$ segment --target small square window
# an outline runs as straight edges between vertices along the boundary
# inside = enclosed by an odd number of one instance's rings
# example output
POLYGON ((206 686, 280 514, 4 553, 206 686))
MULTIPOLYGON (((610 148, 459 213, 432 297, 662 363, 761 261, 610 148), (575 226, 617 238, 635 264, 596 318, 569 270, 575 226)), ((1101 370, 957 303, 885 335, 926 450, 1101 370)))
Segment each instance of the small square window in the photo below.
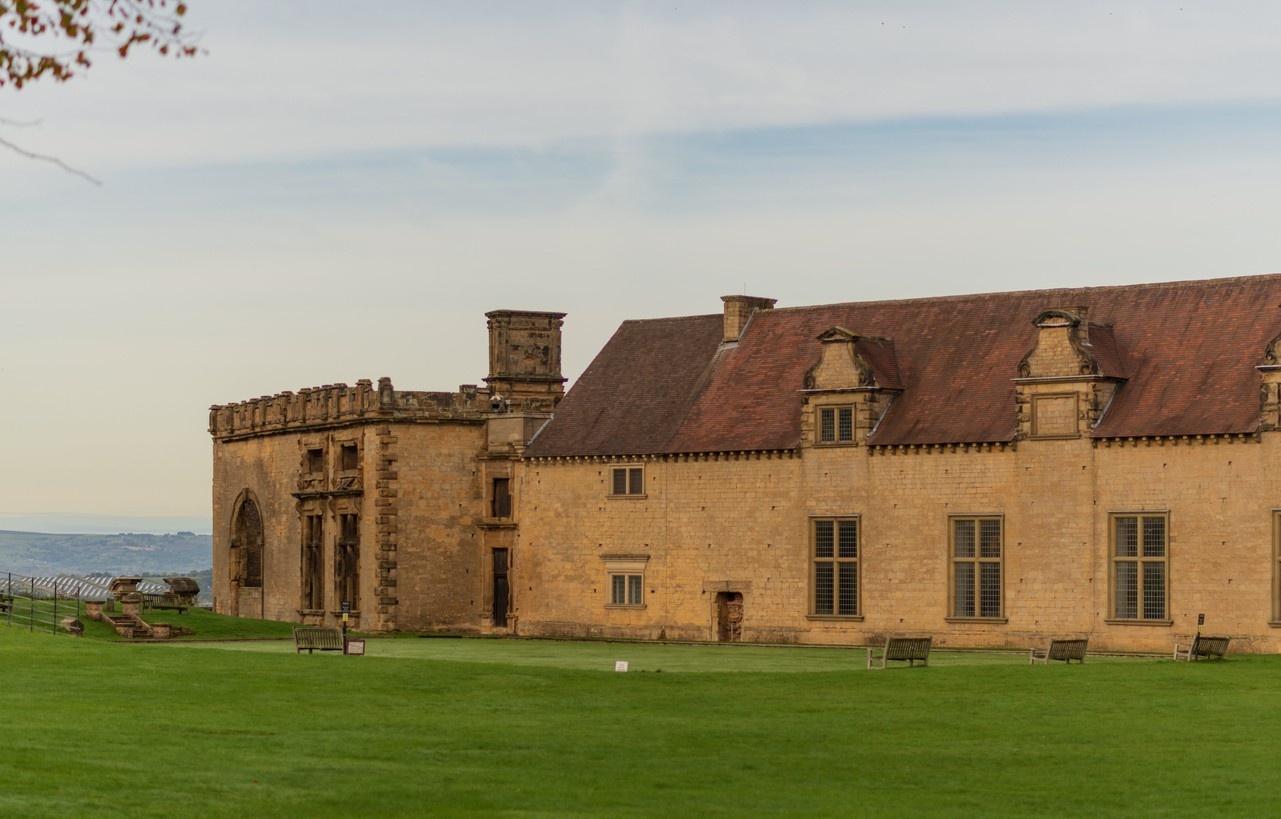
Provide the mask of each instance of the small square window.
POLYGON ((644 608, 644 600, 645 567, 649 558, 647 554, 609 554, 601 556, 604 562, 606 601, 606 608, 644 608))
POLYGON ((305 466, 308 473, 324 473, 324 450, 320 448, 314 448, 312 449, 307 449, 305 455, 305 466))
POLYGON ((359 454, 357 445, 353 443, 349 444, 342 444, 339 451, 339 469, 342 471, 356 471, 359 467, 359 454))
POLYGON ((611 605, 622 606, 643 606, 643 576, 639 574, 611 574, 610 578, 611 582, 611 605))
POLYGON ((645 494, 644 485, 644 467, 619 467, 612 469, 612 480, 611 495, 618 496, 640 496, 645 494))

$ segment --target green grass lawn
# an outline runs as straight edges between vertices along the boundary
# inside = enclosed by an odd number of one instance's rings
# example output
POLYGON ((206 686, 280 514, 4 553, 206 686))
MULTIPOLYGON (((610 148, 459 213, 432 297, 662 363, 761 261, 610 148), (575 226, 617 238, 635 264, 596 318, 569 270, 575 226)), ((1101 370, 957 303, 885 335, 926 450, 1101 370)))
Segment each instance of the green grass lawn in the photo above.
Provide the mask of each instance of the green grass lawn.
POLYGON ((1281 709, 1276 708, 1281 657, 1232 656, 1227 661, 1186 664, 1148 659, 1092 658, 1083 666, 1033 666, 1016 655, 935 653, 928 668, 866 672, 863 652, 850 650, 407 638, 369 640, 367 656, 296 655, 290 641, 138 645, 0 629, 1 816, 369 816, 442 815, 570 816, 1137 815, 1271 814, 1281 780, 1281 709), (619 659, 629 660, 631 673, 613 673, 619 659))
MULTIPOLYGON (((293 625, 276 621, 228 617, 215 614, 207 609, 195 607, 181 613, 175 610, 147 609, 141 614, 148 623, 166 623, 191 629, 194 633, 179 639, 194 640, 242 640, 291 638, 293 625)), ((84 638, 121 641, 113 627, 104 622, 90 620, 84 613, 84 605, 71 598, 54 601, 19 596, 9 612, 0 614, 0 624, 23 630, 65 634, 65 630, 56 626, 66 617, 80 619, 84 629, 84 638)))

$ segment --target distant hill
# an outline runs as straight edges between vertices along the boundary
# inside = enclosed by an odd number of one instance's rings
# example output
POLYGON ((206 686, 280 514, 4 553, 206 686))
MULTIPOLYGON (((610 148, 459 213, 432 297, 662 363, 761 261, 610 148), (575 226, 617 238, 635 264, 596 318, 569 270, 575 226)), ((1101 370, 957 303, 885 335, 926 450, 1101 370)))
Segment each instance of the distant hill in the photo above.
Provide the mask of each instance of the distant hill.
POLYGON ((186 576, 212 566, 212 539, 210 535, 198 535, 187 531, 168 534, 51 534, 0 530, 0 571, 35 576, 63 573, 100 573, 148 576, 181 574, 186 576))

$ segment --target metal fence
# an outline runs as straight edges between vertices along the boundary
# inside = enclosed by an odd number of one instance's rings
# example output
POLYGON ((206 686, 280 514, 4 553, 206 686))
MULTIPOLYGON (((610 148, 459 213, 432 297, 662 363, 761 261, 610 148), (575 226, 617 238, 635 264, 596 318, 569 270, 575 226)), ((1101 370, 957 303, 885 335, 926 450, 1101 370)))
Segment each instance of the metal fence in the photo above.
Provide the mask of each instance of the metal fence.
POLYGON ((102 599, 111 595, 107 589, 110 579, 100 586, 97 578, 66 576, 32 577, 3 572, 0 576, 0 624, 50 632, 56 634, 80 634, 71 621, 81 621, 84 610, 83 601, 87 599, 102 599))

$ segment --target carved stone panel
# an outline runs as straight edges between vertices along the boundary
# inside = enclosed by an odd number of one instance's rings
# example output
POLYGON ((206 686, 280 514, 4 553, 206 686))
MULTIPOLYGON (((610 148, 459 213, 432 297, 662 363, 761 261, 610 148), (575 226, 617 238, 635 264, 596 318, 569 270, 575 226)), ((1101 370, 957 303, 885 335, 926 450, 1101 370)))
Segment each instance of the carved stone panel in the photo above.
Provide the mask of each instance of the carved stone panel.
POLYGON ((1079 433, 1078 396, 1075 392, 1065 394, 1039 395, 1032 396, 1031 437, 1037 438, 1054 437, 1076 437, 1079 433))

